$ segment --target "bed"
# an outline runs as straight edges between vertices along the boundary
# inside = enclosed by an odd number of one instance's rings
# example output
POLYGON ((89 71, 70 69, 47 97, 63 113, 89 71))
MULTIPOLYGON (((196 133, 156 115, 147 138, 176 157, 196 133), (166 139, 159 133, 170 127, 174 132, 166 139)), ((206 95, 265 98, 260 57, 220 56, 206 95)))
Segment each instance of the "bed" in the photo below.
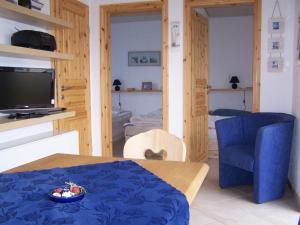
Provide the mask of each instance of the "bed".
POLYGON ((143 132, 145 132, 154 129, 161 129, 162 127, 162 111, 163 110, 159 109, 145 115, 137 116, 133 116, 131 117, 129 123, 124 124, 125 130, 125 139, 126 141, 131 137, 143 132))
POLYGON ((124 131, 125 133, 124 124, 125 124, 129 122, 132 115, 133 114, 129 111, 123 111, 113 110, 112 113, 112 136, 113 142, 123 139, 124 139, 124 131))
POLYGON ((230 109, 218 109, 209 113, 208 118, 208 157, 211 158, 218 158, 218 146, 217 137, 216 133, 215 122, 219 120, 242 115, 250 114, 252 112, 238 110, 230 109))

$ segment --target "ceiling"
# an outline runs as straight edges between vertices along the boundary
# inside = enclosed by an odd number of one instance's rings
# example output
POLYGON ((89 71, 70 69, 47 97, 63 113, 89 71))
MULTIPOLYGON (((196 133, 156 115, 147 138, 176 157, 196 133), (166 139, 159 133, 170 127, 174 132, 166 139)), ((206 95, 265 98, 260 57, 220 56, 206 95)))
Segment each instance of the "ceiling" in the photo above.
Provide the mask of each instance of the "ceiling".
POLYGON ((235 6, 221 7, 217 7, 205 8, 206 14, 207 12, 208 17, 228 17, 247 16, 252 16, 253 14, 253 6, 251 5, 243 5, 239 6, 235 6))
POLYGON ((112 16, 111 19, 111 23, 120 23, 131 22, 148 21, 160 21, 162 17, 161 18, 161 13, 158 12, 157 14, 156 12, 154 13, 143 14, 139 13, 132 14, 120 15, 112 16))

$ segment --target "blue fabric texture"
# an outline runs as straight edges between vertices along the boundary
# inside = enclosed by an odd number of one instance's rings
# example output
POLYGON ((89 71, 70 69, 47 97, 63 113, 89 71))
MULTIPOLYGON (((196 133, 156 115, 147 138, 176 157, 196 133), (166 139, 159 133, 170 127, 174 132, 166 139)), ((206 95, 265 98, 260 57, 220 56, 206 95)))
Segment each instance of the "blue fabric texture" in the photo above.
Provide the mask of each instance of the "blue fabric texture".
POLYGON ((216 128, 220 155, 219 164, 220 164, 219 171, 219 181, 220 187, 224 188, 246 184, 254 184, 254 189, 253 198, 256 203, 261 203, 277 199, 283 196, 287 182, 288 171, 294 124, 295 117, 289 114, 277 113, 253 113, 251 114, 227 119, 216 121, 216 128))
POLYGON ((111 163, 105 163, 65 168, 55 168, 55 169, 0 175, 0 224, 11 225, 23 224, 28 225, 63 225, 67 224, 86 225, 188 225, 189 221, 189 205, 184 195, 180 192, 153 174, 132 161, 119 161, 111 163), (56 187, 64 186, 64 182, 70 180, 86 188, 87 192, 85 198, 80 201, 71 203, 56 203, 49 200, 47 195, 50 190, 56 187))
POLYGON ((251 114, 251 112, 247 111, 232 109, 218 109, 214 110, 211 114, 211 115, 220 116, 238 116, 251 114))

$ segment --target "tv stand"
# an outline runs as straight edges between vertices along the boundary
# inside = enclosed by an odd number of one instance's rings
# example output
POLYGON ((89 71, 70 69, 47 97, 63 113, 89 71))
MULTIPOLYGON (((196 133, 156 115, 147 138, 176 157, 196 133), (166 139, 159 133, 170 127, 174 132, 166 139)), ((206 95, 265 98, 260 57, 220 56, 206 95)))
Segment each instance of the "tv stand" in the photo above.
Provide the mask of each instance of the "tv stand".
POLYGON ((47 112, 25 112, 23 113, 11 113, 8 117, 8 119, 26 119, 35 118, 42 117, 50 114, 47 112))
POLYGON ((0 132, 9 130, 23 127, 28 126, 44 123, 62 119, 73 117, 75 116, 75 112, 73 111, 64 111, 66 112, 62 112, 54 113, 40 117, 32 118, 28 118, 12 119, 8 119, 7 116, 0 117, 0 132))

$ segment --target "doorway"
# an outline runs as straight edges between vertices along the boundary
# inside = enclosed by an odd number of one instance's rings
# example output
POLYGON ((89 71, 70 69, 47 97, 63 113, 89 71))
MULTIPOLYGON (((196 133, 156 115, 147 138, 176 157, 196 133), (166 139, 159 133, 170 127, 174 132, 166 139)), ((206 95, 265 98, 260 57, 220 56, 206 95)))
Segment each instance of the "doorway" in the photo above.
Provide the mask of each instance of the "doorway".
MULTIPOLYGON (((188 160, 195 161, 207 160, 208 156, 208 100, 209 86, 208 79, 210 58, 208 55, 209 48, 208 41, 208 24, 207 19, 196 9, 208 9, 211 13, 215 7, 231 7, 229 6, 244 7, 251 6, 253 10, 253 28, 252 67, 252 97, 252 102, 251 111, 259 111, 259 97, 260 75, 260 35, 261 13, 261 0, 225 0, 221 2, 213 0, 209 1, 203 1, 185 0, 185 17, 184 56, 184 139, 187 146, 188 160)), ((217 89, 215 91, 221 91, 217 89)))
POLYGON ((168 8, 167 0, 158 1, 143 3, 131 3, 100 6, 100 43, 101 85, 101 128, 102 152, 103 156, 113 156, 113 143, 112 120, 112 92, 113 78, 112 74, 111 49, 111 23, 112 17, 120 17, 134 14, 139 15, 158 13, 161 15, 161 21, 162 45, 161 52, 162 84, 161 88, 162 100, 162 119, 163 129, 168 130, 168 52, 168 8))

